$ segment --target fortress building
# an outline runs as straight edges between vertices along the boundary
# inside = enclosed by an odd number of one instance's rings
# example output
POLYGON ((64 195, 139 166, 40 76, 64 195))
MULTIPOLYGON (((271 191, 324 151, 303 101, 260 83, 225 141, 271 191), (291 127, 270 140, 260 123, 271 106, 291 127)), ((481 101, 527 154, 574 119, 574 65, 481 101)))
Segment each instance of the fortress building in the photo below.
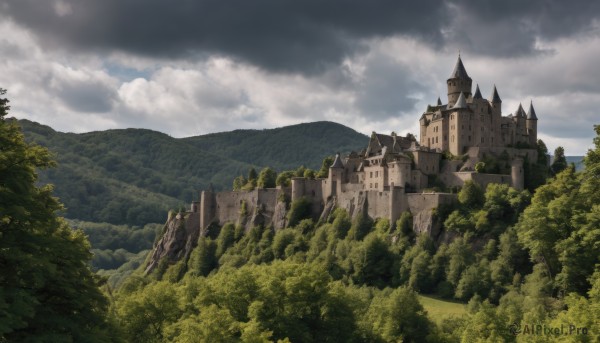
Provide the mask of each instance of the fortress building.
POLYGON ((415 230, 435 231, 433 222, 434 210, 442 204, 454 201, 457 195, 451 193, 470 179, 485 188, 489 183, 507 184, 520 190, 524 187, 524 162, 537 160, 537 116, 531 102, 527 114, 520 104, 515 112, 506 116, 502 116, 502 102, 495 85, 489 99, 483 99, 478 84, 472 94, 472 82, 459 55, 453 71, 447 82, 447 105, 438 98, 436 105, 429 105, 420 118, 420 134, 418 140, 410 134, 403 138, 393 132, 388 135, 373 132, 365 149, 359 153, 353 152, 344 158, 337 154, 326 179, 293 178, 289 187, 215 193, 211 190, 202 192, 200 202, 193 205, 194 212, 199 212, 199 225, 202 230, 212 223, 222 224, 232 222, 249 226, 258 224, 271 225, 276 229, 285 226, 285 215, 290 202, 303 198, 310 202, 314 218, 326 218, 335 207, 345 208, 353 216, 362 212, 373 218, 388 218, 393 224, 404 211, 410 211, 415 219, 415 230), (487 169, 480 161, 495 166, 487 169))
POLYGON ((444 105, 438 97, 437 105, 427 107, 426 112, 420 117, 420 144, 427 147, 449 152, 455 155, 461 155, 470 147, 505 147, 509 146, 522 147, 536 146, 537 140, 537 116, 531 102, 527 115, 520 104, 514 115, 502 116, 502 102, 495 85, 489 100, 483 98, 477 84, 475 94, 471 94, 472 80, 468 75, 459 55, 455 68, 447 81, 448 97, 448 103, 444 105))

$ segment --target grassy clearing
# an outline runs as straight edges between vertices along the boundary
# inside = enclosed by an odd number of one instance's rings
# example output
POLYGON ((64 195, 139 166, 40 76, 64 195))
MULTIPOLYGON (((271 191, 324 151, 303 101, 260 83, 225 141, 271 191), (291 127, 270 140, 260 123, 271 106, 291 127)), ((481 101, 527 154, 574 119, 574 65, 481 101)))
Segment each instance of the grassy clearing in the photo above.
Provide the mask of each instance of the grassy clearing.
POLYGON ((445 300, 434 298, 429 296, 419 295, 419 300, 425 309, 432 320, 438 322, 445 318, 450 317, 457 316, 461 316, 466 314, 466 305, 462 303, 445 300))

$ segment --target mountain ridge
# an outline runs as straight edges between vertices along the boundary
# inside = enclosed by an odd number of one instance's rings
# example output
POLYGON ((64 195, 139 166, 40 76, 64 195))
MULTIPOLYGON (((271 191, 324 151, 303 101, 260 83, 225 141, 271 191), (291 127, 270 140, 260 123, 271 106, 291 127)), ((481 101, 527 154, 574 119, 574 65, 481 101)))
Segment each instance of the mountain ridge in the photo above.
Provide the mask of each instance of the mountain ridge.
POLYGON ((159 131, 133 128, 74 133, 56 131, 52 127, 21 118, 18 123, 22 127, 26 140, 50 148, 59 167, 40 172, 40 183, 51 183, 55 185, 55 193, 66 206, 65 216, 70 219, 117 224, 141 225, 152 222, 163 222, 169 209, 181 207, 198 198, 197 191, 213 184, 216 190, 230 189, 233 178, 241 174, 247 174, 249 167, 259 169, 269 166, 278 171, 294 169, 301 165, 315 169, 319 168, 323 158, 334 154, 338 151, 345 153, 364 148, 369 138, 341 124, 330 122, 304 123, 272 129, 254 130, 238 130, 181 138, 175 138, 159 131))

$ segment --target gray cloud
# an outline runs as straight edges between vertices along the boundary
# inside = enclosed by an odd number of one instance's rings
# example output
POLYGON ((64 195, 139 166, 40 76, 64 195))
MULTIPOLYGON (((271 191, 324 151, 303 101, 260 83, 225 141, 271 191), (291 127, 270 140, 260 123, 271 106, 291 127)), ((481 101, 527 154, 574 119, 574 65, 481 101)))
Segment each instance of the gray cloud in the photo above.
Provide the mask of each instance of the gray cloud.
POLYGON ((159 0, 136 1, 132 0, 62 0, 60 7, 54 1, 18 0, 5 0, 9 5, 4 13, 37 33, 45 44, 67 45, 77 49, 117 49, 136 54, 181 58, 203 56, 207 54, 224 54, 270 70, 300 72, 320 72, 365 48, 359 41, 361 39, 398 34, 408 34, 426 42, 440 42, 441 36, 438 25, 444 22, 445 7, 442 0, 424 0, 401 4, 392 0, 384 0, 375 2, 334 0, 330 1, 261 0, 251 1, 231 1, 213 0, 172 2, 159 0), (56 7, 64 8, 57 12, 56 7))
POLYGON ((419 101, 417 94, 423 91, 425 87, 419 83, 415 81, 416 77, 412 74, 409 66, 401 64, 392 60, 387 56, 375 56, 368 61, 366 67, 363 77, 364 81, 357 90, 357 98, 356 105, 366 117, 372 118, 378 120, 387 119, 391 117, 398 116, 404 112, 415 112, 415 106, 419 101))
POLYGON ((389 0, 371 1, 267 0, 245 1, 204 0, 198 1, 184 0, 175 2, 160 0, 60 0, 52 1, 20 0, 4 0, 3 12, 18 23, 35 31, 46 45, 67 46, 76 49, 119 50, 135 54, 167 58, 200 58, 216 54, 221 54, 274 71, 313 73, 325 71, 345 58, 367 48, 362 43, 364 39, 400 35, 409 36, 433 47, 455 47, 477 54, 511 57, 539 52, 538 39, 556 39, 583 32, 591 32, 600 12, 600 2, 586 0, 562 1, 558 0, 508 1, 427 0, 406 2, 389 0))

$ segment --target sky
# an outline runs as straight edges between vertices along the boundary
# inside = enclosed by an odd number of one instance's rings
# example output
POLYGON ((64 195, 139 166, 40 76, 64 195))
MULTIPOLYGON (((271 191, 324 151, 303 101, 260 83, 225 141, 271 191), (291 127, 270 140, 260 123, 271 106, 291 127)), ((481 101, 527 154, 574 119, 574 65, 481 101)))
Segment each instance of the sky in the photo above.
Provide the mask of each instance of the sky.
POLYGON ((450 76, 459 52, 469 75, 488 99, 495 84, 502 99, 503 116, 515 112, 520 102, 527 109, 532 100, 538 117, 539 136, 551 150, 562 145, 568 155, 583 155, 592 145, 593 125, 600 123, 600 1, 507 0, 451 1, 257 0, 0 0, 0 87, 7 89, 13 117, 30 119, 64 132, 84 132, 120 128, 146 128, 181 137, 239 129, 262 129, 323 120, 341 123, 367 135, 374 131, 418 134, 418 120, 428 104, 447 99, 446 79, 450 76))

